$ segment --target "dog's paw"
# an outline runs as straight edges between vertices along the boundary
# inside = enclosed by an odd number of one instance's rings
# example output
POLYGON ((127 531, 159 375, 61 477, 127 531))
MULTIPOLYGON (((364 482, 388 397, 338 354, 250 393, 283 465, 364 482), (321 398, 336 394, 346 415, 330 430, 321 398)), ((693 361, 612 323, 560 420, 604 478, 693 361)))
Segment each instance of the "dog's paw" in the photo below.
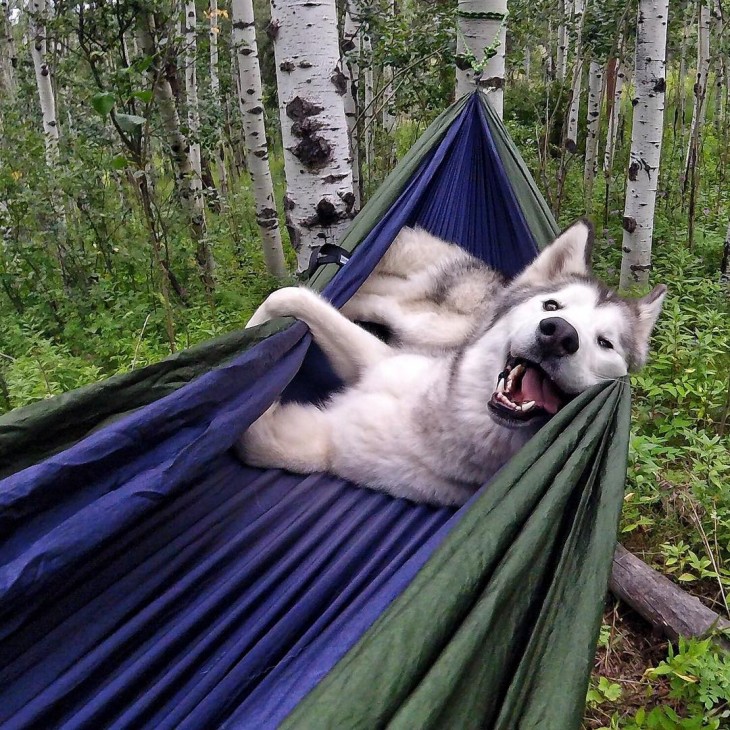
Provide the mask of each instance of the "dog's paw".
POLYGON ((307 301, 312 296, 316 296, 311 292, 301 287, 285 287, 272 293, 256 311, 247 324, 246 328, 257 326, 277 317, 296 316, 300 310, 303 302, 307 301))

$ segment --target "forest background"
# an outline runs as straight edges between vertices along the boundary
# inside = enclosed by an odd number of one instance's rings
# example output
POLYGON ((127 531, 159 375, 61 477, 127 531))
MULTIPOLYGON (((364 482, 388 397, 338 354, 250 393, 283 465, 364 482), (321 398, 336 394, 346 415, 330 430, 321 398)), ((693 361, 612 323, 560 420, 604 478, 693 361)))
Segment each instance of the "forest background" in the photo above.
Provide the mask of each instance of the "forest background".
MULTIPOLYGON (((283 40, 267 2, 124 0, 90 3, 2 0, 0 41, 0 413, 148 363, 242 325, 265 295, 305 267, 311 245, 291 214, 286 228, 284 137, 276 96, 283 82, 273 46, 283 40), (251 95, 250 34, 255 27, 263 87, 251 95), (274 193, 266 193, 261 170, 268 158, 274 193), (248 124, 253 116, 266 133, 248 124)), ((306 230, 320 240, 333 240, 432 120, 456 97, 458 84, 480 83, 504 109, 504 121, 555 215, 564 224, 588 212, 597 226, 596 269, 610 284, 666 283, 671 291, 653 341, 653 361, 634 379, 634 418, 621 539, 627 547, 727 618, 730 586, 730 300, 727 275, 730 246, 730 125, 727 11, 718 0, 671 0, 668 17, 661 156, 656 187, 651 266, 638 264, 639 282, 622 277, 622 243, 627 232, 627 192, 637 175, 630 153, 637 71, 636 38, 642 16, 637 1, 510 0, 506 16, 504 3, 443 0, 370 1, 329 4, 332 23, 309 42, 325 44, 327 33, 333 36, 350 135, 335 153, 354 161, 352 195, 306 230), (478 58, 463 47, 472 32, 466 19, 489 21, 478 58)), ((672 647, 622 604, 608 603, 586 709, 586 728, 730 728, 730 661, 713 640, 687 640, 672 647)))

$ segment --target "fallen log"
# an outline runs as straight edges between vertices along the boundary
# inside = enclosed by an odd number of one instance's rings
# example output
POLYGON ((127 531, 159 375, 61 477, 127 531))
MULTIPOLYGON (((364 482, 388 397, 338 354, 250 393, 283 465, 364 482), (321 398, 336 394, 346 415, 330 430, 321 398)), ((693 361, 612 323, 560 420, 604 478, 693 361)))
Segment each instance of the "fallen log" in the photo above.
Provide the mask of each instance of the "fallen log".
POLYGON ((680 637, 700 637, 715 629, 725 630, 730 629, 730 621, 726 620, 706 606, 697 598, 683 590, 666 577, 649 566, 621 545, 617 544, 614 556, 609 588, 614 595, 633 609, 653 626, 664 633, 670 640, 675 641, 680 637))

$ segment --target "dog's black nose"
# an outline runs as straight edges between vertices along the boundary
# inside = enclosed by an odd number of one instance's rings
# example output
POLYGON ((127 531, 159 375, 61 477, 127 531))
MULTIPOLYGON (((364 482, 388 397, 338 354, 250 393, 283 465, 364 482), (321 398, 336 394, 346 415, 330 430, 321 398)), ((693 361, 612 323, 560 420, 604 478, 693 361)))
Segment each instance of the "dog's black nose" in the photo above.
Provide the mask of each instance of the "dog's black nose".
POLYGON ((550 317, 544 319, 539 323, 537 336, 539 345, 545 354, 559 357, 574 354, 579 348, 579 338, 578 333, 572 325, 562 318, 558 317, 550 317))

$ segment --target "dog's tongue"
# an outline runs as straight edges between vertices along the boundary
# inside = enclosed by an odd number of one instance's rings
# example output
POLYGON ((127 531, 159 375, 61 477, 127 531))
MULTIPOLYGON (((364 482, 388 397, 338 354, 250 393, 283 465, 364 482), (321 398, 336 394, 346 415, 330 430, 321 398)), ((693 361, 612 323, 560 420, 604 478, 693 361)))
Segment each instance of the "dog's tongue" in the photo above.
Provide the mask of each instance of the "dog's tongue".
POLYGON ((543 408, 551 414, 555 414, 560 409, 561 403, 561 399, 559 394, 550 380, 543 375, 540 371, 532 367, 528 367, 522 379, 520 390, 524 401, 528 401, 533 400, 539 406, 543 408))

